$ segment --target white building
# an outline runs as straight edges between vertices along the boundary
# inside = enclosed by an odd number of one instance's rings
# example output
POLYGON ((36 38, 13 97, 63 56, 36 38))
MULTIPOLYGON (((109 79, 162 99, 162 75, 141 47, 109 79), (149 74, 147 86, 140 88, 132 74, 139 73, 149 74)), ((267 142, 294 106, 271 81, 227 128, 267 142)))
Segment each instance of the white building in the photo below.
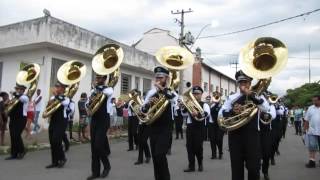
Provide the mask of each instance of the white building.
MULTIPOLYGON (((194 65, 184 70, 183 75, 183 82, 182 82, 184 86, 183 91, 187 89, 185 85, 188 81, 194 85, 199 85, 204 89, 204 93, 203 98, 215 91, 219 92, 225 97, 231 93, 236 91, 236 81, 232 78, 231 78, 220 72, 211 66, 205 63, 201 57, 201 51, 199 54, 195 53, 195 61, 194 65)), ((171 35, 169 31, 167 30, 156 28, 154 28, 144 33, 142 38, 137 42, 132 45, 136 48, 154 55, 156 51, 162 47, 167 46, 179 46, 179 42, 178 39, 171 35)))
POLYGON ((115 43, 120 45, 124 51, 124 59, 121 65, 121 76, 115 88, 114 96, 118 98, 121 94, 125 94, 129 90, 136 88, 145 93, 151 87, 153 75, 153 68, 157 66, 157 62, 153 56, 135 48, 115 41, 111 39, 56 18, 48 16, 43 17, 0 27, 0 89, 7 92, 12 91, 15 84, 16 75, 21 67, 26 63, 39 63, 41 70, 38 86, 42 91, 43 99, 42 107, 44 107, 49 97, 52 88, 56 81, 56 73, 61 64, 69 60, 78 60, 87 65, 87 74, 81 82, 79 89, 73 100, 77 102, 81 93, 85 92, 89 94, 93 78, 93 72, 91 66, 91 61, 94 53, 102 46, 108 43, 115 43))

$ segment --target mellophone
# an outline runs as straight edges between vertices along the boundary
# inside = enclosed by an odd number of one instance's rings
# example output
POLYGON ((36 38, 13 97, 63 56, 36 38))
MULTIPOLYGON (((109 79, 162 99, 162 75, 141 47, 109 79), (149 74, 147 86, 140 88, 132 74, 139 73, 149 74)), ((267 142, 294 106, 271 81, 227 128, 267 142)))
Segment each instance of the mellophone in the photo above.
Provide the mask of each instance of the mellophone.
MULTIPOLYGON (((268 87, 271 82, 271 77, 279 72, 284 68, 287 61, 288 51, 285 45, 277 39, 269 37, 262 37, 251 42, 242 49, 240 53, 240 60, 241 68, 247 75, 258 80, 257 84, 250 89, 259 95, 267 91, 268 87)), ((109 75, 109 78, 105 85, 109 87, 114 87, 117 83, 120 72, 120 66, 124 57, 123 49, 119 45, 113 44, 107 44, 100 48, 94 55, 92 62, 92 68, 95 73, 99 75, 109 75)), ((168 88, 171 90, 176 90, 180 82, 180 78, 179 71, 190 67, 194 62, 194 56, 190 51, 184 48, 175 46, 168 46, 160 49, 156 54, 157 62, 170 70, 170 82, 168 88)), ((65 63, 60 67, 57 73, 57 80, 68 86, 65 92, 65 96, 72 98, 78 90, 80 82, 86 74, 86 65, 78 60, 73 60, 65 63)), ((139 94, 130 91, 128 94, 130 103, 133 109, 138 116, 139 120, 147 124, 152 124, 168 105, 169 101, 160 93, 156 93, 155 97, 157 100, 150 103, 150 107, 147 113, 143 113, 139 110, 143 102, 139 94)), ((230 131, 237 129, 248 123, 257 112, 257 108, 251 101, 241 108, 243 109, 242 113, 229 118, 219 118, 218 123, 221 128, 230 131)), ((35 63, 26 66, 18 73, 16 83, 29 86, 27 93, 30 99, 34 93, 37 86, 40 70, 40 66, 35 63)), ((181 103, 191 114, 195 112, 200 114, 204 111, 192 95, 190 87, 180 98, 181 103)), ((91 115, 98 109, 105 97, 104 93, 100 93, 90 98, 88 108, 88 114, 91 115)), ((51 114, 61 106, 60 102, 56 100, 50 101, 42 115, 43 118, 49 118, 51 114)), ((16 105, 18 100, 13 98, 6 107, 7 114, 16 105)), ((222 96, 218 93, 213 94, 213 101, 220 101, 222 96)), ((277 98, 269 96, 273 103, 277 98)), ((195 119, 199 121, 203 121, 203 119, 195 119)), ((268 119, 266 123, 271 123, 268 119)))

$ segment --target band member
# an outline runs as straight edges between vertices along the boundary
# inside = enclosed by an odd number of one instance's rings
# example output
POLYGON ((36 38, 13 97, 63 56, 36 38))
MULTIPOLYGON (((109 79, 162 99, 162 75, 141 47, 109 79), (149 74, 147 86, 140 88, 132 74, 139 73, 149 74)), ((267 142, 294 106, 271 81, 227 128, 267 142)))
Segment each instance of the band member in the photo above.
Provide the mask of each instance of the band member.
POLYGON ((284 114, 282 120, 282 138, 284 139, 286 134, 286 130, 288 125, 288 117, 289 113, 288 112, 288 108, 284 106, 284 114))
POLYGON ((179 134, 182 140, 183 138, 183 128, 182 130, 183 123, 183 119, 181 105, 181 101, 179 98, 177 101, 177 105, 175 107, 175 111, 174 120, 175 124, 176 138, 174 139, 179 139, 179 134))
POLYGON ((195 98, 202 108, 203 108, 204 112, 205 113, 201 114, 198 112, 188 112, 186 108, 184 108, 183 113, 184 116, 188 116, 187 120, 186 141, 186 146, 188 155, 188 159, 189 163, 188 168, 183 171, 185 172, 194 172, 195 170, 195 157, 197 158, 198 164, 198 171, 203 171, 203 142, 204 126, 205 120, 199 121, 194 118, 196 117, 204 119, 210 116, 210 109, 209 105, 201 101, 201 99, 203 92, 202 88, 198 86, 194 86, 192 89, 192 93, 195 98))
MULTIPOLYGON (((244 180, 244 166, 245 164, 248 171, 248 180, 259 180, 260 157, 261 151, 260 147, 259 124, 258 114, 256 114, 254 118, 250 120, 247 124, 239 128, 229 132, 229 147, 231 163, 232 176, 232 180, 244 180)), ((241 106, 247 103, 248 100, 252 101, 259 108, 261 112, 268 112, 270 107, 269 105, 263 96, 258 96, 253 92, 250 89, 252 78, 248 76, 240 70, 235 75, 240 91, 228 97, 219 112, 219 116, 230 117, 235 115, 241 113, 241 106)))
POLYGON ((9 114, 10 121, 9 124, 10 137, 11 143, 11 150, 10 157, 6 158, 6 160, 18 159, 22 159, 25 155, 26 153, 21 135, 26 125, 27 121, 27 107, 29 100, 29 98, 25 95, 24 94, 26 87, 22 85, 16 84, 15 91, 13 94, 13 98, 17 98, 19 101, 16 106, 15 105, 9 114))
POLYGON ((279 145, 281 140, 282 134, 282 120, 284 112, 284 108, 279 102, 275 104, 276 113, 276 117, 272 122, 272 132, 271 130, 272 142, 271 159, 271 165, 275 165, 275 154, 281 155, 280 154, 279 149, 279 145))
POLYGON ((49 129, 49 139, 51 151, 51 155, 52 163, 49 165, 45 167, 47 168, 54 168, 56 167, 61 168, 65 165, 66 161, 65 152, 64 154, 62 143, 64 136, 66 135, 65 132, 67 125, 67 108, 69 104, 70 100, 69 98, 64 95, 65 89, 67 86, 59 82, 57 82, 54 89, 53 94, 54 96, 51 97, 49 102, 47 103, 49 104, 56 100, 58 100, 61 104, 61 106, 54 112, 52 114, 50 118, 49 129))
POLYGON ((171 100, 169 104, 160 116, 150 126, 150 143, 151 147, 152 157, 154 168, 154 174, 155 180, 170 180, 170 174, 167 160, 166 155, 168 151, 170 144, 171 123, 173 118, 172 105, 174 105, 175 97, 176 97, 175 93, 168 88, 169 72, 168 70, 162 67, 157 67, 154 69, 155 77, 155 87, 148 92, 143 105, 140 110, 144 113, 148 112, 150 105, 156 102, 157 100, 158 93, 164 94, 166 99, 171 100))
POLYGON ((91 145, 92 161, 91 165, 92 175, 86 179, 89 180, 95 179, 100 177, 104 178, 108 176, 111 166, 108 157, 110 153, 110 149, 107 134, 107 132, 110 126, 110 117, 108 107, 111 107, 110 101, 112 97, 113 91, 113 87, 105 87, 105 82, 107 78, 107 75, 100 75, 96 74, 96 79, 95 77, 96 85, 92 91, 90 101, 97 93, 101 93, 101 92, 107 96, 103 101, 101 105, 97 110, 92 116, 91 121, 91 128, 90 132, 91 136, 91 145), (100 160, 104 167, 102 174, 100 174, 100 160))
MULTIPOLYGON (((209 115, 205 120, 204 132, 203 135, 204 141, 210 141, 209 130, 209 115)), ((211 102, 211 96, 207 96, 205 99, 205 104, 206 102, 209 106, 210 108, 211 102)))
POLYGON ((124 107, 127 108, 128 112, 128 139, 129 149, 126 151, 130 151, 134 150, 134 144, 136 145, 136 149, 138 149, 138 141, 139 143, 138 136, 138 130, 139 120, 136 115, 131 108, 131 102, 127 102, 124 107))
POLYGON ((274 105, 269 102, 270 106, 269 112, 267 113, 262 112, 259 114, 261 121, 259 122, 260 132, 261 151, 262 155, 262 171, 265 180, 270 180, 268 172, 269 166, 270 156, 271 158, 272 143, 271 128, 271 124, 266 124, 262 123, 262 121, 268 121, 271 119, 275 119, 276 115, 276 111, 274 105))
MULTIPOLYGON (((212 155, 211 159, 216 159, 217 157, 217 150, 218 148, 219 158, 220 159, 222 159, 223 153, 223 140, 224 132, 219 126, 217 120, 219 111, 222 105, 221 105, 220 101, 213 101, 213 102, 210 106, 210 113, 208 125, 209 129, 209 133, 210 143, 211 147, 212 155)), ((220 93, 216 92, 214 94, 215 97, 215 94, 219 94, 220 93)))

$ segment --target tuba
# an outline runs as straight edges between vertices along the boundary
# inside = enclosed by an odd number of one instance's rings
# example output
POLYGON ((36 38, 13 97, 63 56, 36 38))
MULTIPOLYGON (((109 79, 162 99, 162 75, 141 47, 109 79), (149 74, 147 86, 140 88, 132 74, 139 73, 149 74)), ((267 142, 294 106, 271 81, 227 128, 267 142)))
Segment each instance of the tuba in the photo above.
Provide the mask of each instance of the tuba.
POLYGON ((137 117, 141 116, 140 107, 142 106, 143 102, 141 99, 139 92, 135 91, 137 90, 132 90, 128 93, 129 99, 128 101, 127 101, 131 108, 137 116, 137 117))
MULTIPOLYGON (((123 50, 122 49, 119 45, 113 44, 107 44, 100 48, 95 54, 92 60, 92 67, 94 72, 99 75, 106 75, 110 74, 109 77, 108 82, 105 84, 109 87, 113 87, 117 84, 120 74, 120 66, 123 60, 124 56, 123 50)), ((100 92, 90 97, 88 106, 87 111, 90 116, 92 116, 99 108, 106 97, 102 92, 100 92)))
POLYGON ((280 98, 281 97, 279 97, 275 94, 271 94, 273 95, 269 95, 268 100, 271 104, 276 104, 280 98))
MULTIPOLYGON (((248 44, 241 50, 239 58, 240 63, 242 71, 247 75, 253 78, 258 79, 257 83, 251 87, 251 91, 252 91, 258 95, 260 95, 266 91, 271 82, 271 77, 275 75, 281 71, 285 66, 287 62, 288 56, 288 51, 286 47, 280 40, 270 37, 261 37, 248 44)), ((241 113, 228 118, 218 117, 218 123, 221 128, 231 131, 239 128, 247 124, 250 120, 254 118, 258 110, 257 106, 251 101, 247 101, 246 104, 241 107, 241 113)))
POLYGON ((215 103, 219 103, 221 101, 221 97, 220 93, 216 91, 217 92, 213 92, 212 95, 213 99, 212 97, 213 100, 211 100, 215 103))
MULTIPOLYGON (((188 111, 188 112, 192 113, 193 112, 197 112, 197 114, 204 114, 204 110, 203 109, 195 98, 192 93, 192 88, 189 88, 182 96, 181 101, 182 103, 188 111)), ((199 121, 203 121, 205 118, 192 117, 196 120, 199 121)))
MULTIPOLYGON (((82 63, 78 61, 74 60, 65 63, 58 69, 57 76, 58 81, 68 86, 65 91, 64 95, 69 98, 73 97, 77 91, 79 87, 80 80, 85 76, 86 72, 86 66, 82 63)), ((46 107, 42 115, 43 118, 47 118, 51 116, 61 105, 60 101, 55 99, 55 100, 49 102, 46 107)))
MULTIPOLYGON (((185 49, 178 46, 166 46, 157 51, 156 56, 157 61, 162 65, 169 69, 169 89, 174 90, 177 88, 180 82, 180 75, 179 71, 185 69, 193 64, 194 60, 193 54, 189 51, 185 49)), ((150 108, 147 113, 138 112, 137 116, 141 122, 148 124, 152 124, 163 112, 169 104, 169 100, 165 96, 165 95, 161 93, 157 93, 152 97, 158 99, 154 103, 150 104, 150 108)))
MULTIPOLYGON (((32 98, 37 88, 39 73, 40 75, 40 67, 38 64, 34 63, 26 65, 21 71, 19 71, 16 77, 16 83, 20 85, 22 85, 29 86, 28 90, 26 94, 29 98, 32 98)), ((5 113, 8 114, 10 113, 12 109, 16 106, 19 101, 19 99, 17 98, 12 98, 5 107, 5 113)))

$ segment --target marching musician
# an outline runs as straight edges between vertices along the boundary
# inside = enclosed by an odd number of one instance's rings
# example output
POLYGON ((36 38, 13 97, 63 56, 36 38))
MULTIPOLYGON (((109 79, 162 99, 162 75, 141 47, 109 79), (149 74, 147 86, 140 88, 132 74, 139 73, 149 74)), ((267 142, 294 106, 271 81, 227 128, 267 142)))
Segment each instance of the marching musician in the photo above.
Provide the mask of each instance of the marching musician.
POLYGON ((184 116, 187 116, 187 120, 186 141, 186 146, 188 155, 188 159, 189 163, 188 168, 183 171, 186 172, 194 172, 195 170, 195 157, 197 158, 198 164, 198 171, 203 171, 203 146, 204 128, 205 118, 206 118, 211 115, 210 114, 210 109, 209 105, 201 101, 203 90, 200 86, 194 86, 192 89, 192 93, 195 98, 201 107, 202 107, 204 111, 203 115, 198 112, 188 112, 186 108, 184 108, 183 113, 184 116), (204 119, 201 121, 199 121, 194 118, 204 119))
POLYGON ((181 106, 182 106, 181 101, 179 98, 177 101, 177 105, 175 107, 175 113, 174 118, 175 124, 176 138, 174 139, 179 139, 179 134, 182 140, 183 138, 183 127, 182 129, 183 123, 182 109, 181 106))
POLYGON ((134 112, 131 107, 131 101, 127 103, 126 103, 124 107, 125 108, 128 110, 128 143, 129 147, 127 151, 133 151, 134 149, 134 143, 136 147, 135 148, 137 151, 138 147, 138 140, 139 142, 138 135, 138 130, 139 120, 134 112))
MULTIPOLYGON (((217 120, 219 111, 222 105, 220 101, 221 100, 213 100, 211 105, 210 106, 210 114, 208 123, 209 133, 210 143, 211 147, 212 155, 211 159, 216 159, 217 157, 217 150, 218 148, 219 158, 220 159, 222 159, 223 153, 223 149, 222 151, 223 145, 223 140, 224 132, 219 126, 217 120)), ((213 97, 218 96, 220 96, 219 93, 220 92, 214 92, 213 95, 213 97)))
POLYGON ((10 119, 9 126, 11 145, 11 150, 10 157, 6 158, 6 160, 18 159, 22 159, 25 156, 26 152, 24 146, 23 140, 21 137, 21 135, 26 125, 27 121, 27 107, 29 100, 28 95, 27 97, 24 93, 26 89, 26 86, 18 84, 17 83, 15 87, 15 91, 13 94, 13 98, 17 98, 19 100, 16 106, 15 105, 9 114, 10 119))
POLYGON ((96 84, 93 90, 92 89, 91 97, 89 101, 97 94, 102 92, 107 98, 104 99, 100 106, 92 116, 91 121, 91 128, 90 132, 91 136, 91 149, 92 157, 91 167, 92 175, 86 179, 89 180, 95 179, 100 177, 103 178, 107 177, 111 168, 111 166, 108 157, 110 153, 110 149, 107 134, 107 132, 110 126, 110 115, 109 115, 111 104, 111 100, 113 92, 113 88, 105 86, 105 82, 107 79, 107 75, 102 75, 96 74, 95 80, 96 84), (101 175, 100 169, 101 161, 103 165, 103 170, 101 175))
MULTIPOLYGON (((250 120, 247 124, 239 128, 229 132, 229 145, 231 164, 232 176, 232 180, 239 180, 244 179, 244 166, 245 164, 248 171, 248 180, 259 180, 260 157, 261 151, 260 146, 259 127, 259 123, 258 114, 256 114, 254 118, 250 120)), ((252 101, 259 108, 261 112, 268 112, 270 107, 269 105, 263 96, 258 96, 250 90, 252 78, 248 76, 241 70, 235 73, 235 75, 240 91, 228 97, 219 112, 219 116, 230 117, 241 113, 242 109, 241 106, 246 104, 248 100, 252 101)))
POLYGON ((271 130, 272 142, 271 159, 271 165, 275 165, 275 154, 280 155, 279 149, 279 145, 281 140, 282 134, 282 120, 284 113, 285 110, 283 105, 281 105, 279 101, 275 104, 274 104, 276 111, 276 117, 272 122, 272 132, 271 130))
POLYGON ((170 100, 169 104, 159 117, 150 125, 150 141, 152 157, 154 168, 154 174, 155 180, 170 180, 170 174, 167 160, 166 155, 169 149, 170 143, 171 124, 173 117, 172 106, 174 103, 176 95, 174 91, 172 91, 168 88, 169 72, 168 70, 164 68, 159 66, 154 69, 155 81, 154 88, 150 90, 147 94, 144 102, 140 110, 144 113, 148 112, 149 108, 151 107, 150 104, 154 104, 157 99, 158 93, 164 94, 166 99, 170 100))
POLYGON ((61 106, 54 112, 52 114, 50 118, 49 127, 49 140, 50 144, 51 152, 52 163, 49 165, 45 167, 47 168, 56 168, 54 167, 62 168, 65 164, 67 160, 66 159, 62 144, 63 138, 65 136, 65 132, 67 125, 67 108, 69 104, 70 100, 69 98, 64 95, 65 89, 67 86, 58 81, 55 85, 53 93, 54 96, 51 97, 49 102, 47 103, 49 104, 57 100, 61 103, 61 106))
POLYGON ((268 102, 270 106, 268 113, 260 112, 259 113, 260 119, 259 123, 260 131, 261 153, 261 161, 262 159, 261 169, 264 176, 264 180, 270 180, 268 172, 269 167, 269 163, 271 156, 272 144, 271 127, 271 123, 266 124, 261 122, 271 121, 271 122, 275 119, 276 115, 276 112, 274 104, 273 105, 271 101, 270 103, 270 97, 268 102))

